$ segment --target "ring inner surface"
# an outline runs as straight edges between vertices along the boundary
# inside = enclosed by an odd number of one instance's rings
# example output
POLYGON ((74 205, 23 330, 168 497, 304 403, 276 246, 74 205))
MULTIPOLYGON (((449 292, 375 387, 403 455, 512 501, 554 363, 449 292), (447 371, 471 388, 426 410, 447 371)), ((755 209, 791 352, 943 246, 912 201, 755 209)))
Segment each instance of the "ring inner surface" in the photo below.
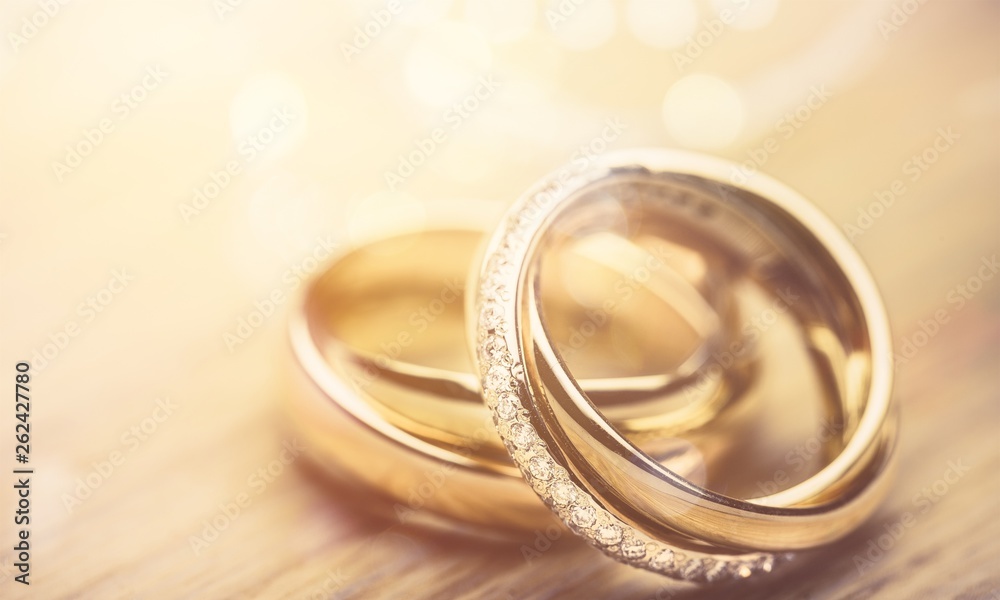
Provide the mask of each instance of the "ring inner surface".
MULTIPOLYGON (((553 278, 541 276, 561 247, 609 229, 641 246, 653 247, 666 241, 700 256, 706 269, 723 274, 733 289, 741 320, 738 337, 701 368, 700 384, 720 377, 751 348, 755 348, 758 369, 737 409, 726 411, 702 427, 662 443, 675 447, 691 446, 702 461, 702 477, 689 482, 730 498, 751 499, 789 489, 808 480, 839 454, 854 433, 866 405, 872 364, 868 332, 860 303, 836 259, 802 223, 782 209, 749 192, 694 176, 625 170, 589 184, 565 200, 551 215, 529 258, 538 257, 527 273, 531 290, 525 305, 538 305, 537 318, 545 334, 524 336, 549 353, 553 383, 561 369, 571 387, 574 365, 562 362, 563 349, 556 343, 536 344, 546 337, 552 317, 545 304, 553 278)), ((603 504, 636 510, 644 526, 662 530, 668 523, 655 517, 663 508, 661 469, 624 451, 613 438, 621 433, 610 426, 596 434, 586 407, 558 401, 559 394, 548 393, 546 418, 554 419, 561 434, 552 436, 567 465, 603 504), (587 468, 587 477, 579 477, 581 468, 587 468)), ((670 331, 656 326, 658 314, 647 315, 651 327, 668 344, 670 331)), ((684 504, 673 504, 672 510, 684 512, 684 504)), ((583 396, 578 388, 569 395, 583 396)))

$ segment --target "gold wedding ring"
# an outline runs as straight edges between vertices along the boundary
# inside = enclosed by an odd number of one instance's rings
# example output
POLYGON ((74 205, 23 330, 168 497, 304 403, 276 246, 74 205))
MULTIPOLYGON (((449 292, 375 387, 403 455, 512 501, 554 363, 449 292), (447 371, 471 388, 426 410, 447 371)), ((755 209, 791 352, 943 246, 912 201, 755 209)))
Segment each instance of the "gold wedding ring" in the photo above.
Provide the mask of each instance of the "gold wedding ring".
POLYGON ((479 253, 482 225, 446 225, 373 239, 335 257, 307 287, 289 325, 297 388, 289 397, 292 418, 314 459, 336 474, 377 491, 393 505, 398 519, 486 533, 546 527, 556 517, 605 554, 631 565, 692 582, 730 581, 769 573, 796 551, 831 542, 853 530, 871 514, 886 491, 898 420, 891 402, 891 352, 887 320, 876 287, 860 259, 836 227, 797 193, 761 175, 741 187, 727 183, 732 164, 690 153, 648 150, 608 155, 580 171, 564 169, 547 176, 517 202, 479 253), (806 415, 821 416, 822 434, 813 435, 790 476, 777 466, 786 449, 802 439, 806 415), (472 271, 469 295, 463 289, 470 262, 480 265, 472 271))
MULTIPOLYGON (((886 491, 897 423, 891 401, 892 364, 888 322, 879 294, 864 264, 836 226, 796 192, 762 175, 739 187, 728 182, 735 164, 684 152, 648 150, 608 155, 578 173, 565 168, 543 179, 517 202, 490 241, 475 281, 475 308, 468 315, 483 392, 502 440, 530 486, 571 529, 616 560, 683 580, 709 582, 739 579, 767 573, 797 550, 827 543, 846 535, 870 515, 886 491), (836 455, 813 475, 774 493, 744 500, 707 489, 651 458, 606 417, 564 362, 552 340, 545 300, 551 288, 544 274, 551 255, 576 237, 607 227, 609 222, 639 245, 650 239, 663 239, 702 250, 710 267, 724 270, 745 293, 767 297, 786 296, 785 309, 797 325, 796 335, 781 348, 789 363, 784 375, 791 383, 809 378, 823 382, 823 393, 804 393, 790 384, 783 399, 786 404, 816 403, 836 426, 836 455), (807 356, 810 363, 794 363, 795 356, 807 356)), ((733 355, 742 351, 738 340, 730 349, 733 355)))
MULTIPOLYGON (((295 389, 288 397, 290 413, 314 459, 335 474, 379 491, 391 501, 398 518, 451 527, 460 522, 480 530, 528 529, 550 525, 552 517, 523 481, 491 424, 466 347, 463 288, 484 235, 482 227, 458 226, 396 234, 361 244, 337 256, 307 286, 290 322, 291 349, 295 360, 295 389)), ((653 456, 686 475, 701 462, 690 458, 689 446, 661 442, 664 437, 706 424, 724 406, 739 395, 753 371, 754 353, 750 351, 722 377, 705 384, 704 369, 718 351, 731 345, 738 317, 724 278, 699 263, 697 256, 667 245, 640 247, 621 237, 605 235, 578 241, 559 254, 559 266, 585 276, 557 282, 561 293, 551 294, 547 307, 561 318, 554 321, 554 340, 565 340, 571 363, 590 376, 579 381, 612 420, 653 456), (614 307, 604 306, 602 313, 581 304, 608 284, 621 291, 614 307), (660 327, 650 327, 648 313, 659 314, 660 327), (615 348, 634 358, 628 361, 614 355, 615 348)))

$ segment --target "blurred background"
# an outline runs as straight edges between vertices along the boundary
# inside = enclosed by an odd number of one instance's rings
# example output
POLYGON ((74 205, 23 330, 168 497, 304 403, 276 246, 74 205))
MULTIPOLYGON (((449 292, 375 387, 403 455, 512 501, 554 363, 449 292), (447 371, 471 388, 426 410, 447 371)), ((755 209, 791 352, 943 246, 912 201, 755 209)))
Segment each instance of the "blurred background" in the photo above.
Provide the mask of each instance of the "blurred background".
POLYGON ((14 386, 15 363, 31 362, 31 586, 16 583, 14 402, 2 410, 0 596, 7 598, 559 597, 676 598, 705 595, 613 563, 566 536, 548 540, 542 560, 528 561, 520 548, 444 538, 359 515, 349 494, 329 487, 305 466, 279 462, 291 440, 281 426, 285 302, 270 311, 259 308, 276 291, 288 297, 327 252, 386 227, 413 228, 437 214, 495 206, 495 215, 540 176, 568 161, 618 148, 664 146, 703 150, 741 163, 733 182, 763 171, 802 191, 840 225, 871 267, 889 308, 897 351, 897 396, 904 410, 900 474, 887 505, 864 529, 806 558, 804 573, 742 594, 746 597, 999 598, 1000 280, 995 280, 1000 229, 1000 4, 991 0, 405 0, 348 1, 178 0, 168 2, 10 0, 0 10, 0 275, 0 369, 14 386), (890 544, 879 541, 908 511, 918 516, 890 544), (236 516, 219 517, 240 493, 252 499, 236 516))

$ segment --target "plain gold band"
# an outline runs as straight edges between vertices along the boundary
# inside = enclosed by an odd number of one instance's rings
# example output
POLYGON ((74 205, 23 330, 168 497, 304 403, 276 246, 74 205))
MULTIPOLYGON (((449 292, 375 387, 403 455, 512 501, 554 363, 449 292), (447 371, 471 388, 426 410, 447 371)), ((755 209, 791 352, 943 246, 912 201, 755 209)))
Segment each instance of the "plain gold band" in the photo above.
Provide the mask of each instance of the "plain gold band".
MULTIPOLYGON (((462 348, 465 334, 461 300, 452 303, 458 314, 439 311, 423 348, 410 338, 416 357, 377 355, 377 347, 386 348, 384 339, 400 346, 398 330, 374 327, 372 318, 351 317, 350 307, 369 307, 373 298, 383 297, 390 308, 398 297, 430 286, 433 291, 456 273, 453 265, 469 260, 470 253, 460 251, 479 245, 479 232, 456 229, 409 234, 371 243, 337 257, 305 289, 301 305, 289 321, 295 385, 288 398, 291 417, 317 462, 385 493, 397 506, 397 512, 434 522, 456 521, 494 529, 539 527, 551 523, 551 517, 521 480, 492 426, 489 415, 476 391, 475 403, 469 402, 470 387, 478 385, 473 376, 458 369, 448 352, 462 348), (439 256, 435 266, 416 271, 398 257, 426 260, 425 250, 439 256), (405 249, 389 258, 382 256, 396 245, 405 249), (490 509, 483 508, 484 498, 489 498, 490 509)), ((735 369, 731 376, 694 395, 684 393, 684 379, 660 374, 634 374, 584 380, 596 394, 619 402, 607 406, 638 438, 655 439, 665 434, 704 424, 733 396, 742 372, 735 369)), ((623 308, 615 319, 627 321, 635 313, 664 309, 664 302, 677 300, 676 291, 665 299, 652 294, 634 307, 623 308)), ((683 471, 686 447, 661 443, 655 448, 658 455, 683 471)), ((703 346, 698 336, 711 332, 713 312, 688 337, 703 346)), ((681 365, 692 360, 686 351, 673 353, 681 365)), ((554 309, 569 315, 571 302, 560 302, 554 309)), ((725 287, 704 285, 706 297, 725 287)), ((684 289, 672 279, 666 290, 684 289)), ((695 359, 705 361, 696 347, 695 359)))

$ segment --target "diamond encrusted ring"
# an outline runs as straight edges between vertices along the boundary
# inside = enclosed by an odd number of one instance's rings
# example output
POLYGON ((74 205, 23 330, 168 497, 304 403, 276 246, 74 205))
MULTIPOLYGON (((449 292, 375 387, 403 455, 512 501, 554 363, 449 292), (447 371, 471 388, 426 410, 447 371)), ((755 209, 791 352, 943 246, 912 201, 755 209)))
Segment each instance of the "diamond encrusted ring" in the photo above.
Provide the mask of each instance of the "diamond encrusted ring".
POLYGON ((474 284, 477 291, 467 318, 484 397, 505 446, 530 486, 569 527, 613 559, 693 583, 753 578, 777 569, 797 551, 834 541, 852 531, 874 511, 886 491, 898 420, 891 402, 892 370, 890 332, 882 302, 869 272, 839 229, 798 193, 761 174, 742 186, 729 183, 738 166, 718 159, 678 151, 642 150, 609 154, 582 170, 563 169, 547 176, 515 203, 489 242, 474 284), (789 361, 780 373, 789 380, 787 403, 818 402, 836 425, 837 453, 810 477, 766 496, 744 499, 726 496, 679 476, 642 451, 613 425, 580 387, 548 336, 548 316, 539 308, 547 290, 543 272, 548 251, 575 235, 611 224, 610 213, 625 215, 623 229, 636 238, 696 239, 715 248, 719 261, 739 274, 755 294, 784 299, 785 309, 797 322, 797 336, 784 343, 790 358, 797 347, 810 357, 809 365, 789 361), (797 395, 794 382, 810 378, 824 381, 823 393, 797 395))

